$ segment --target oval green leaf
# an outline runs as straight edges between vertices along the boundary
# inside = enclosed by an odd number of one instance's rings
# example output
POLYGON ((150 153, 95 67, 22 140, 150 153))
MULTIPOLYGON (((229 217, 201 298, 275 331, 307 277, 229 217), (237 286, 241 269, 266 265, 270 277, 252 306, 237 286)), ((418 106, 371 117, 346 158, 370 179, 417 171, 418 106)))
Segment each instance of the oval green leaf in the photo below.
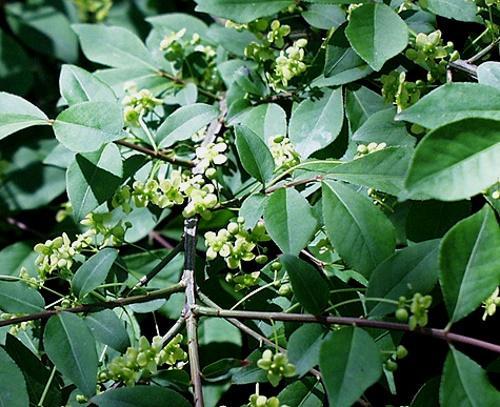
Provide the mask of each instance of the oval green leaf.
POLYGON ((42 311, 45 304, 45 302, 41 294, 34 288, 29 286, 25 283, 17 281, 13 282, 0 281, 0 309, 10 313, 34 313, 42 311))
POLYGON ((15 362, 10 357, 6 351, 0 346, 0 406, 11 407, 25 407, 30 404, 29 397, 25 380, 23 374, 15 362))
POLYGON ((167 400, 168 407, 189 407, 191 404, 182 396, 178 393, 170 389, 152 385, 148 386, 144 385, 141 385, 129 388, 119 388, 106 391, 94 397, 91 401, 98 406, 107 407, 164 407, 167 400))

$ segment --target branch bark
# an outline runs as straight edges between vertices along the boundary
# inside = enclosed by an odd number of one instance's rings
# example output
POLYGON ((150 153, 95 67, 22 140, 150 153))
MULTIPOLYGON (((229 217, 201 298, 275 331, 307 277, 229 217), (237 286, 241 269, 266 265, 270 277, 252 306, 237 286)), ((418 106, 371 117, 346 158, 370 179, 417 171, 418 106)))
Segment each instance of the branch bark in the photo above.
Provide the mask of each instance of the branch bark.
POLYGON ((350 317, 318 316, 307 314, 299 314, 280 312, 263 312, 249 311, 227 310, 197 306, 193 310, 197 315, 227 318, 278 321, 290 321, 306 323, 316 323, 359 326, 364 327, 404 331, 432 337, 443 340, 447 342, 459 343, 473 346, 494 352, 500 355, 500 345, 487 342, 477 339, 449 332, 443 329, 429 328, 424 328, 416 329, 412 331, 407 324, 398 323, 350 317))
POLYGON ((142 153, 151 157, 159 159, 169 163, 185 167, 193 167, 194 165, 192 161, 180 159, 175 157, 172 157, 160 151, 156 151, 146 147, 123 140, 118 140, 114 142, 114 143, 128 148, 142 153))
POLYGON ((116 300, 83 305, 70 308, 57 308, 52 310, 48 310, 6 320, 0 321, 0 327, 16 324, 23 322, 41 319, 46 319, 61 312, 82 313, 87 313, 96 312, 105 309, 111 309, 128 305, 147 302, 156 299, 169 297, 171 294, 183 291, 185 288, 185 283, 182 281, 164 289, 157 290, 141 295, 139 295, 122 298, 116 300))

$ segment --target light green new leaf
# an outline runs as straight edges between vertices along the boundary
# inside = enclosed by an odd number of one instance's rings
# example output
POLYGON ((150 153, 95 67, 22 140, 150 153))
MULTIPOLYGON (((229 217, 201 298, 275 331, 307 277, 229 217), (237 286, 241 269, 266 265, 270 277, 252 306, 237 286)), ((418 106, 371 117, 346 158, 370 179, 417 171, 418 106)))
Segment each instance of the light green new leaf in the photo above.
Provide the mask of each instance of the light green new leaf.
POLYGON ((315 315, 321 314, 328 304, 329 298, 329 285, 317 269, 308 263, 295 256, 286 254, 279 258, 290 279, 294 294, 297 299, 308 312, 315 315))
POLYGON ((113 102, 117 99, 112 89, 106 84, 87 71, 74 65, 63 65, 60 73, 59 84, 61 95, 69 105, 90 101, 106 101, 113 102))
POLYGON ((140 66, 156 70, 155 62, 149 51, 138 37, 128 30, 122 27, 112 27, 103 25, 89 24, 78 24, 71 26, 79 38, 83 52, 88 59, 94 62, 116 68, 129 68, 135 66, 140 66))
POLYGON ((379 71, 383 66, 386 61, 397 55, 406 48, 408 41, 408 28, 406 24, 393 9, 382 3, 374 3, 370 4, 364 4, 352 11, 349 23, 346 29, 346 35, 351 45, 358 55, 370 65, 375 71, 379 71))
POLYGON ((333 332, 329 338, 323 342, 320 352, 320 368, 327 392, 330 406, 339 407, 348 407, 354 404, 364 392, 368 388, 378 380, 382 373, 382 364, 379 350, 376 344, 369 334, 362 329, 349 327, 333 332))
POLYGON ((113 310, 107 309, 102 311, 92 313, 86 316, 84 320, 96 339, 102 343, 111 347, 119 352, 125 352, 130 343, 129 337, 124 325, 123 321, 120 320, 113 310))
POLYGON ((271 152, 263 140, 251 130, 244 126, 238 126, 235 128, 236 136, 236 145, 238 153, 240 157, 243 168, 252 176, 264 184, 272 178, 275 165, 271 152))
POLYGON ((395 230, 393 225, 380 209, 375 206, 369 199, 340 182, 323 183, 323 196, 322 200, 323 216, 327 234, 335 249, 346 263, 365 276, 369 277, 373 269, 393 253, 395 248, 396 240, 395 230))
POLYGON ((240 115, 236 117, 236 122, 247 127, 269 144, 269 139, 278 136, 278 135, 285 136, 287 131, 286 114, 282 107, 273 103, 268 104, 264 104, 251 108, 240 115))
POLYGON ((421 99, 414 105, 396 115, 396 120, 403 120, 408 122, 415 123, 427 128, 432 129, 442 126, 448 123, 457 121, 467 118, 487 118, 500 120, 500 89, 496 89, 490 86, 476 83, 448 83, 437 88, 421 99))
POLYGON ((496 406, 500 405, 500 392, 489 382, 487 374, 477 363, 462 353, 451 347, 445 362, 440 388, 440 404, 443 406, 456 406, 465 407, 496 406))
POLYGON ((118 251, 116 249, 108 248, 104 248, 84 262, 78 269, 72 280, 72 288, 75 294, 80 298, 81 298, 104 282, 112 266, 118 255, 118 251))
POLYGON ((74 218, 79 221, 84 218, 87 214, 113 196, 115 191, 121 183, 123 170, 122 158, 117 146, 111 143, 96 152, 81 154, 77 154, 74 160, 67 169, 66 178, 67 191, 69 199, 72 204, 74 218))
POLYGON ((448 231, 441 243, 439 259, 440 271, 440 282, 443 295, 450 317, 450 322, 455 322, 466 316, 478 307, 495 289, 500 283, 500 259, 497 254, 500 246, 500 231, 493 210, 486 205, 483 209, 475 214, 461 221, 448 231))
POLYGON ((83 394, 87 397, 93 396, 96 392, 98 360, 95 344, 95 340, 85 322, 73 313, 62 312, 49 319, 45 328, 43 339, 44 348, 49 358, 55 365, 58 370, 69 380, 74 383, 83 394))
POLYGON ((305 198, 293 188, 281 188, 272 193, 265 205, 264 212, 264 220, 268 233, 281 250, 286 254, 298 255, 301 250, 309 243, 312 238, 317 227, 317 221, 313 214, 311 207, 305 198))
POLYGON ((49 125, 48 117, 42 111, 32 104, 21 97, 4 92, 0 92, 0 140, 16 132, 25 128, 37 125, 49 125))
POLYGON ((168 147, 172 145, 177 141, 189 139, 192 135, 218 117, 218 109, 214 106, 202 103, 196 103, 189 105, 180 107, 175 112, 168 116, 158 129, 156 137, 160 147, 168 147))
POLYGON ((500 62, 488 61, 478 66, 477 71, 477 75, 479 83, 484 85, 488 85, 494 87, 500 91, 500 62))
POLYGON ((481 19, 476 15, 478 11, 476 3, 472 0, 420 0, 419 5, 424 8, 435 14, 447 18, 467 22, 481 22, 481 19))
POLYGON ((27 407, 30 403, 25 379, 22 372, 17 365, 3 348, 0 346, 0 406, 11 407, 27 407))
POLYGON ((304 324, 294 331, 288 340, 287 349, 287 354, 290 362, 295 365, 297 374, 301 377, 314 367, 319 364, 319 354, 321 345, 325 338, 326 331, 324 327, 319 324, 304 324))
POLYGON ((139 385, 137 386, 128 388, 126 387, 108 390, 92 398, 92 403, 102 407, 164 407, 167 400, 168 407, 188 407, 191 405, 183 396, 171 389, 154 385, 139 385))
POLYGON ((403 188, 411 156, 412 149, 408 148, 389 147, 348 162, 332 167, 328 174, 327 178, 333 178, 351 183, 368 187, 394 195, 398 195, 403 188))
MULTIPOLYGON (((397 301, 400 296, 410 297, 415 293, 425 294, 431 291, 438 279, 438 264, 439 240, 430 240, 410 246, 398 251, 374 269, 370 279, 366 296, 369 297, 384 298, 397 301)), ((386 303, 381 302, 377 303, 371 301, 368 305, 370 316, 382 317, 391 312, 395 311, 396 306, 386 303)))
POLYGON ((88 152, 95 151, 100 148, 103 144, 122 138, 123 118, 122 109, 119 103, 103 102, 84 102, 70 107, 59 114, 54 122, 53 127, 56 138, 66 147, 71 150, 77 152, 88 152))
POLYGON ((294 4, 294 0, 255 0, 251 2, 244 0, 195 0, 198 5, 195 10, 199 12, 202 12, 232 20, 239 23, 247 23, 251 21, 277 13, 285 8, 294 4))
POLYGON ((10 313, 33 313, 42 311, 45 304, 44 298, 42 296, 35 288, 29 286, 25 283, 17 281, 12 282, 0 281, 0 309, 10 313))
POLYGON ((338 88, 334 90, 326 89, 322 98, 318 100, 303 100, 293 112, 290 121, 290 127, 289 132, 290 140, 294 143, 296 150, 303 158, 307 158, 314 152, 332 143, 340 133, 343 122, 343 105, 342 88, 338 88))
POLYGON ((500 178, 500 168, 498 164, 500 155, 500 121, 481 119, 466 119, 461 121, 452 123, 439 128, 428 134, 417 146, 406 180, 406 188, 411 196, 421 195, 446 201, 458 200, 471 197, 492 185, 500 178))

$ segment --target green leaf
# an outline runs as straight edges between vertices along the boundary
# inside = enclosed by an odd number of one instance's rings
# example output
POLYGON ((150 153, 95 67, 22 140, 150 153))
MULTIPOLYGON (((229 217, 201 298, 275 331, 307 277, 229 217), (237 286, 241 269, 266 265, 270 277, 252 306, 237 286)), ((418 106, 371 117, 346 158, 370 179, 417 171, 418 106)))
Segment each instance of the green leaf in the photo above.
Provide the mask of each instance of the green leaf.
POLYGON ((16 364, 2 347, 0 347, 0 405, 7 407, 25 407, 29 405, 29 398, 26 383, 22 373, 16 364))
POLYGON ((328 174, 328 178, 332 178, 368 187, 394 195, 398 195, 400 191, 404 189, 404 184, 409 164, 412 151, 410 148, 405 148, 389 147, 348 162, 332 167, 328 174))
POLYGON ((295 331, 293 332, 288 341, 287 350, 289 361, 295 365, 297 373, 300 377, 307 373, 312 368, 319 364, 319 356, 320 348, 325 336, 325 328, 319 324, 304 324, 295 331))
POLYGON ((130 388, 123 387, 106 391, 94 397, 91 401, 98 406, 107 407, 163 407, 168 400, 168 407, 189 407, 190 403, 182 396, 178 393, 170 389, 152 385, 148 386, 144 385, 140 385, 130 388))
POLYGON ((490 86, 474 83, 448 83, 437 88, 421 99, 414 105, 403 111, 397 115, 396 119, 418 124, 421 126, 432 129, 442 126, 448 123, 457 121, 467 118, 487 118, 500 120, 500 89, 496 89, 490 86))
POLYGON ((467 407, 490 406, 496 406, 500 405, 500 393, 489 381, 485 370, 479 365, 471 359, 462 353, 451 347, 444 366, 440 389, 440 402, 442 406, 456 406, 467 407))
POLYGON ((323 216, 327 234, 335 249, 347 263, 366 277, 370 276, 372 270, 379 264, 393 253, 395 248, 395 231, 394 227, 385 215, 367 198, 345 185, 338 182, 324 183, 322 188, 323 194, 322 204, 323 208, 323 216))
POLYGON ((366 144, 373 142, 379 143, 384 142, 388 145, 393 146, 411 146, 415 145, 416 139, 407 132, 405 124, 394 120, 396 112, 394 108, 389 108, 374 113, 358 128, 352 136, 352 140, 366 144))
POLYGON ((500 166, 498 166, 498 157, 500 157, 500 121, 481 119, 467 119, 446 125, 431 132, 417 146, 407 177, 406 187, 411 197, 421 195, 446 201, 458 200, 470 197, 479 193, 493 184, 500 178, 500 166))
POLYGON ((116 249, 108 248, 104 248, 95 254, 82 264, 77 271, 72 280, 72 288, 75 294, 80 298, 81 298, 94 289, 99 285, 104 282, 110 270, 118 255, 118 251, 116 249))
MULTIPOLYGON (((366 296, 370 297, 383 298, 397 301, 400 296, 404 296, 409 298, 415 293, 425 294, 431 291, 437 282, 439 269, 438 264, 439 240, 432 240, 413 245, 398 251, 382 263, 373 271, 370 279, 366 296)), ((369 315, 380 317, 395 311, 396 305, 380 302, 381 303, 368 302, 369 315)))
POLYGON ((470 0, 420 0, 419 5, 435 14, 447 18, 467 22, 481 22, 481 19, 476 15, 478 11, 477 7, 474 1, 470 0))
POLYGON ((245 219, 245 228, 252 229, 263 215, 265 203, 267 198, 264 194, 254 194, 247 197, 243 202, 240 208, 239 215, 245 219))
POLYGON ((107 309, 99 312, 92 313, 86 316, 84 320, 96 339, 100 342, 111 347, 121 353, 125 352, 130 343, 128 334, 123 323, 112 310, 107 309))
POLYGON ((374 3, 372 4, 365 4, 353 10, 350 17, 349 23, 346 29, 346 35, 351 45, 358 55, 370 65, 373 70, 378 71, 383 67, 384 63, 401 52, 406 48, 408 41, 408 28, 406 24, 393 9, 382 3, 374 3))
POLYGON ((156 70, 156 65, 154 60, 149 51, 138 37, 127 29, 120 27, 91 24, 77 24, 72 26, 79 38, 83 52, 88 59, 94 62, 116 68, 128 68, 136 66, 140 66, 156 70))
POLYGON ((158 129, 156 137, 158 143, 160 147, 168 147, 179 141, 188 139, 199 130, 217 118, 218 113, 218 109, 214 106, 202 103, 196 103, 191 105, 181 107, 171 114, 167 118, 158 129))
POLYGON ((66 178, 67 191, 69 199, 72 204, 74 218, 79 221, 105 201, 112 197, 117 187, 121 184, 123 169, 122 159, 118 147, 111 143, 96 152, 81 154, 77 154, 74 160, 67 169, 66 178))
POLYGON ((420 388, 415 396, 412 400, 410 407, 420 407, 439 406, 439 395, 440 377, 434 377, 428 381, 420 388))
POLYGON ((242 126, 238 126, 235 128, 236 136, 236 145, 238 153, 240 157, 243 168, 252 176, 264 184, 272 178, 275 165, 274 160, 269 149, 263 140, 249 128, 242 126))
POLYGON ((293 112, 290 121, 290 126, 289 133, 290 139, 294 144, 297 152, 299 152, 303 158, 306 158, 316 151, 332 143, 337 137, 341 130, 343 122, 343 111, 342 88, 338 88, 334 90, 327 89, 321 99, 317 100, 305 100, 301 102, 293 112))
POLYGON ((304 407, 324 407, 324 392, 321 383, 316 380, 305 378, 305 379, 291 383, 282 390, 277 397, 282 405, 304 407))
POLYGON ((107 101, 112 102, 116 101, 116 96, 110 87, 106 84, 87 71, 74 65, 63 65, 60 72, 59 84, 61 95, 70 106, 78 103, 90 101, 107 101))
POLYGON ((487 61, 478 66, 477 70, 477 74, 478 80, 480 84, 488 85, 500 90, 500 63, 492 61, 487 61))
POLYGON ((0 263, 2 267, 0 275, 14 276, 18 275, 22 267, 26 268, 28 272, 31 276, 37 276, 34 264, 37 254, 33 251, 32 244, 25 242, 17 242, 8 246, 7 246, 0 250, 0 263))
POLYGON ((312 209, 306 199, 298 192, 292 188, 281 188, 273 192, 265 204, 264 213, 264 221, 268 232, 272 239, 285 254, 290 254, 297 255, 311 240, 317 227, 317 221, 313 214, 312 209))
MULTIPOLYGON (((327 44, 324 69, 324 77, 323 82, 327 83, 331 86, 352 82, 365 77, 373 71, 356 53, 350 45, 345 34, 345 25, 336 30, 327 44)), ((317 84, 318 78, 314 82, 316 86, 322 86, 317 84)))
POLYGON ((269 139, 280 135, 285 136, 287 131, 286 114, 284 110, 279 105, 272 103, 268 104, 263 104, 249 109, 238 116, 237 115, 236 121, 240 124, 247 127, 260 137, 267 143, 269 143, 269 139))
POLYGON ((483 209, 470 217, 459 222, 445 235, 441 243, 439 259, 440 269, 440 282, 444 298, 450 317, 450 322, 455 322, 466 316, 478 307, 482 301, 489 297, 498 285, 500 280, 500 260, 498 256, 498 247, 500 247, 500 233, 494 211, 485 205, 483 209))
POLYGON ((0 92, 0 140, 18 131, 31 126, 40 125, 49 125, 48 117, 38 108, 29 102, 18 96, 4 92, 0 92))
POLYGON ((25 283, 17 281, 18 282, 10 282, 0 281, 0 308, 9 313, 34 313, 42 311, 45 304, 45 302, 41 294, 34 288, 29 286, 25 283))
POLYGON ((330 4, 310 4, 306 10, 302 12, 302 17, 306 20, 308 24, 314 27, 327 30, 333 28, 337 28, 345 21, 346 15, 345 11, 338 5, 330 4))
MULTIPOLYGON (((23 373, 31 404, 37 405, 48 383, 51 372, 34 353, 17 338, 11 334, 7 334, 5 342, 5 349, 23 373)), ((62 405, 61 394, 58 387, 57 381, 52 381, 46 394, 44 402, 44 407, 59 407, 62 405)))
POLYGON ((122 138, 123 119, 121 106, 117 103, 105 102, 84 102, 70 107, 59 114, 53 124, 54 132, 56 137, 64 146, 73 151, 80 152, 88 152, 95 151, 100 148, 103 144, 122 138))
POLYGON ((295 256, 286 254, 280 257, 280 261, 283 265, 290 279, 294 293, 297 299, 304 307, 308 312, 317 315, 321 314, 328 304, 329 298, 329 287, 326 281, 321 275, 319 271, 311 265, 295 256))
POLYGON ((330 405, 337 407, 348 407, 354 404, 364 391, 376 382, 382 374, 381 358, 378 347, 370 335, 360 328, 343 328, 339 331, 334 331, 328 339, 323 342, 320 352, 320 366, 330 405))
POLYGON ((78 316, 66 312, 62 312, 49 319, 45 328, 43 340, 45 350, 49 358, 55 365, 58 370, 69 380, 75 384, 78 388, 86 397, 90 397, 95 394, 96 390, 97 369, 98 365, 98 358, 95 346, 95 340, 86 324, 78 316))
POLYGON ((33 86, 33 76, 32 61, 23 48, 13 39, 3 31, 0 31, 0 89, 17 94, 24 94, 33 86))
POLYGON ((355 90, 348 90, 346 93, 346 104, 345 108, 347 117, 348 117, 350 130, 354 133, 369 117, 379 111, 387 108, 388 107, 384 102, 383 98, 377 93, 366 87, 361 86, 361 87, 355 90))
POLYGON ((197 4, 196 11, 210 14, 232 20, 239 23, 247 23, 260 17, 264 17, 272 15, 294 4, 293 0, 255 0, 251 2, 244 0, 195 0, 197 4))
POLYGON ((186 29, 186 37, 191 38, 193 34, 197 34, 204 38, 208 28, 206 23, 198 18, 189 14, 181 13, 169 13, 167 14, 157 15, 146 18, 146 21, 150 23, 154 28, 160 30, 165 35, 180 31, 182 28, 186 29))
POLYGON ((78 59, 79 54, 77 37, 71 29, 70 22, 67 16, 62 12, 58 10, 60 6, 53 2, 54 7, 50 6, 48 2, 33 4, 34 3, 16 2, 6 5, 7 20, 12 30, 16 35, 26 46, 52 58, 56 58, 62 61, 70 63, 75 63, 78 59))

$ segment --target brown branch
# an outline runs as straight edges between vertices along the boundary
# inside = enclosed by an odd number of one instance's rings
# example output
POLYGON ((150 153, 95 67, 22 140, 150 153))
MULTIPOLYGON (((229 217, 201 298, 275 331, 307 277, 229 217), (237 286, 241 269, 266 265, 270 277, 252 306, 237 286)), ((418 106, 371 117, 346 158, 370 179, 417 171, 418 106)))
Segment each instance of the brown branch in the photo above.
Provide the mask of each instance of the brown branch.
POLYGON ((160 151, 156 151, 146 147, 123 140, 116 140, 114 143, 131 149, 140 152, 147 155, 164 161, 173 164, 185 167, 193 167, 194 163, 189 160, 185 160, 170 156, 160 151))
POLYGON ((166 298, 170 296, 171 294, 183 291, 185 288, 185 283, 182 281, 178 283, 166 288, 146 293, 146 294, 122 298, 115 300, 82 305, 80 306, 69 308, 57 308, 10 319, 6 320, 0 321, 0 327, 16 324, 23 322, 48 318, 61 312, 84 313, 96 312, 105 309, 111 309, 128 305, 147 302, 155 299, 166 298))
POLYGON ((500 354, 500 345, 495 344, 469 337, 449 332, 443 329, 429 328, 420 328, 412 331, 407 324, 398 323, 350 317, 318 316, 307 314, 299 314, 280 312, 266 312, 226 310, 196 306, 193 311, 199 315, 226 318, 264 320, 289 321, 307 323, 316 323, 359 326, 364 327, 410 332, 422 335, 429 336, 449 342, 459 343, 474 346, 500 354))
POLYGON ((201 378, 201 374, 198 351, 199 351, 197 332, 197 315, 192 311, 196 305, 196 284, 194 275, 196 252, 196 241, 197 219, 193 217, 185 220, 184 227, 184 271, 182 279, 185 283, 185 292, 186 298, 185 307, 186 323, 191 381, 193 386, 194 400, 195 407, 204 407, 201 378))
POLYGON ((163 337, 162 336, 161 342, 162 346, 165 346, 171 340, 172 340, 175 335, 181 331, 184 326, 186 321, 184 312, 182 312, 181 316, 180 316, 163 337))
POLYGON ((477 66, 469 63, 468 61, 460 60, 456 60, 458 61, 451 62, 449 63, 449 67, 459 71, 465 72, 466 73, 470 76, 476 79, 477 77, 477 66))

